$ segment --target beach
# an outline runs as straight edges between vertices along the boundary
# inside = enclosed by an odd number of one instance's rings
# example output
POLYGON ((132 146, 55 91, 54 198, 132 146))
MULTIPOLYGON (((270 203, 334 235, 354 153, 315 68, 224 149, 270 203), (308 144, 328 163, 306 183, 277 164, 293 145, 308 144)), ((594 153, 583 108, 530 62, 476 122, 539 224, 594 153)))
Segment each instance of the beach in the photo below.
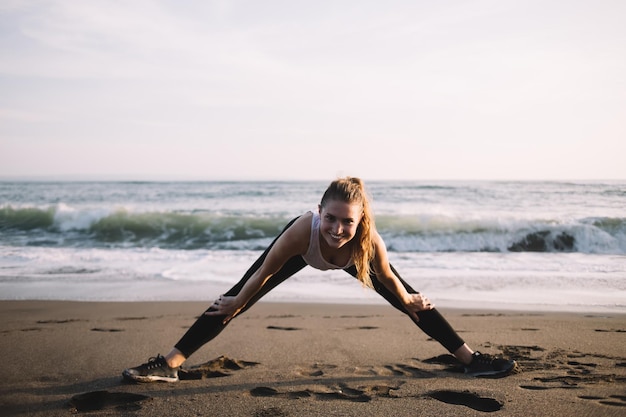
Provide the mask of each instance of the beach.
POLYGON ((65 416, 73 414, 129 416, 376 416, 385 415, 408 416, 475 416, 490 413, 505 416, 623 416, 626 410, 626 315, 618 313, 576 313, 568 312, 441 309, 442 313, 473 349, 517 359, 518 371, 502 379, 476 378, 465 376, 444 349, 421 332, 408 318, 390 306, 261 302, 234 321, 225 331, 189 359, 178 383, 133 384, 122 381, 121 370, 168 351, 208 304, 203 302, 94 302, 1 300, 0 346, 4 357, 8 358, 1 384, 0 408, 6 416, 65 416))

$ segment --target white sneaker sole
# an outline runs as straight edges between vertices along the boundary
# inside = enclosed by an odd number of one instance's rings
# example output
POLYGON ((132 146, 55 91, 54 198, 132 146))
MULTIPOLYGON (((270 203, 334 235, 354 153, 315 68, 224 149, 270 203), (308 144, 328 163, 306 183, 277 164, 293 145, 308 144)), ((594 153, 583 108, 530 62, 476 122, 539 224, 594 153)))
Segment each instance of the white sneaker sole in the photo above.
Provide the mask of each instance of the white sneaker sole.
POLYGON ((178 382, 179 380, 178 376, 174 377, 158 376, 153 375, 149 376, 143 376, 135 375, 125 372, 122 373, 124 379, 135 382, 147 383, 152 382, 166 382, 171 383, 178 382))

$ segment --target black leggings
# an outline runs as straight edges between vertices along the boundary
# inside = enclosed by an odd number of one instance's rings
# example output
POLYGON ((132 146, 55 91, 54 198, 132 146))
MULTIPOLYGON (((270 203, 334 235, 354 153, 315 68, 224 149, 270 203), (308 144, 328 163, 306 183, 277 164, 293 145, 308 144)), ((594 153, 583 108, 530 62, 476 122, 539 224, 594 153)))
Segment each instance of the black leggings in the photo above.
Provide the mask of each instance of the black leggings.
MULTIPOLYGON (((175 346, 187 359, 201 347, 217 336, 226 326, 223 322, 225 316, 207 316, 203 314, 194 323, 175 346)), ((417 312, 420 321, 414 321, 420 329, 443 345, 451 354, 465 343, 436 309, 417 312)), ((265 284, 253 297, 239 314, 241 314, 247 310, 266 294, 281 283, 308 265, 301 256, 294 256, 286 262, 280 270, 272 276, 265 284)), ((277 237, 245 274, 241 280, 224 295, 236 296, 247 281, 262 264, 270 249, 276 241, 277 237)), ((407 314, 407 312, 397 298, 383 285, 378 280, 375 274, 371 274, 371 279, 375 290, 397 309, 407 314)), ((418 293, 409 286, 399 275, 392 265, 392 270, 409 293, 418 293)), ((353 266, 345 269, 345 271, 356 277, 356 268, 353 266)), ((294 223, 295 218, 285 228, 283 232, 294 223)), ((205 311, 211 311, 211 307, 205 311)))

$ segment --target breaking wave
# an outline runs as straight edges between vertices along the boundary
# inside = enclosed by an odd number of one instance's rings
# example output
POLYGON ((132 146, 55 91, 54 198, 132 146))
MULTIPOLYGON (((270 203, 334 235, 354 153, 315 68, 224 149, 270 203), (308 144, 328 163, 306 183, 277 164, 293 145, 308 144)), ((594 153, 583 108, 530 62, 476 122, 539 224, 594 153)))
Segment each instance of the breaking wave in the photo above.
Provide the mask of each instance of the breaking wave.
MULTIPOLYGON (((48 208, 15 208, 8 206, 0 208, 0 242, 16 246, 123 247, 154 247, 166 249, 200 249, 259 250, 265 248, 291 218, 279 215, 264 217, 222 215, 206 211, 184 212, 134 212, 126 210, 79 210, 61 204, 48 208)), ((616 254, 626 254, 626 218, 586 218, 567 221, 515 219, 475 219, 439 216, 409 215, 377 216, 377 226, 390 251, 405 252, 570 252, 616 254)))

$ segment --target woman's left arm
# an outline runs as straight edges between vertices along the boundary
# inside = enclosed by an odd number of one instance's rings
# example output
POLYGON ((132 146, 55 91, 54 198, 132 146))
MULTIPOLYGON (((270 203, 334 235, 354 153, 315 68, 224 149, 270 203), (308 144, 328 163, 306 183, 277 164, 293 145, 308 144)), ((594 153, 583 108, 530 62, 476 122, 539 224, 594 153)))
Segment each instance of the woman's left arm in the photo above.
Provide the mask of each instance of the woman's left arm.
POLYGON ((378 232, 374 232, 374 236, 373 240, 375 251, 375 255, 373 263, 374 271, 378 280, 390 291, 394 294, 403 305, 411 317, 418 321, 417 312, 434 308, 434 305, 423 295, 419 293, 412 294, 408 292, 398 278, 391 269, 385 244, 378 232))

